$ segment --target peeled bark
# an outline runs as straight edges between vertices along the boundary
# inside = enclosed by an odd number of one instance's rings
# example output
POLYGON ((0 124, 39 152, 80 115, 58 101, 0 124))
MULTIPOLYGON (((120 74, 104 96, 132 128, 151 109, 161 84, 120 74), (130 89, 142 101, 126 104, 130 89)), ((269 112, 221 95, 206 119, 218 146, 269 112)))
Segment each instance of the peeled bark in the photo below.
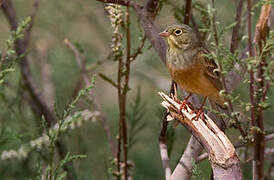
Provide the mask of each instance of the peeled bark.
POLYGON ((164 100, 161 104, 170 112, 170 116, 176 119, 190 131, 193 136, 197 139, 204 148, 209 155, 209 159, 213 170, 213 175, 215 180, 224 180, 228 179, 239 180, 243 179, 238 157, 237 157, 234 146, 223 132, 223 131, 219 129, 212 119, 210 119, 205 113, 205 118, 200 118, 200 117, 196 120, 192 120, 196 115, 191 106, 186 105, 186 109, 180 110, 180 104, 176 102, 172 99, 163 93, 159 93, 164 100))

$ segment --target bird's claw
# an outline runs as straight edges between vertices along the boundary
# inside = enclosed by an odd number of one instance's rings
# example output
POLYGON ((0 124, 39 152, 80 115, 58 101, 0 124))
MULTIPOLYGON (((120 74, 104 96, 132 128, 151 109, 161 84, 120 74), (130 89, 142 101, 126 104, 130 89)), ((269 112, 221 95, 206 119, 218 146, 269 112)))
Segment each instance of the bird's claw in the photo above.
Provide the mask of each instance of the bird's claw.
POLYGON ((179 107, 180 113, 183 109, 186 110, 188 112, 187 104, 189 107, 190 105, 190 103, 186 100, 182 100, 184 101, 180 101, 180 109, 179 107))
POLYGON ((204 113, 202 109, 197 110, 199 111, 195 110, 193 110, 192 113, 196 113, 196 115, 190 120, 195 120, 196 121, 200 118, 203 120, 207 119, 206 118, 204 113))

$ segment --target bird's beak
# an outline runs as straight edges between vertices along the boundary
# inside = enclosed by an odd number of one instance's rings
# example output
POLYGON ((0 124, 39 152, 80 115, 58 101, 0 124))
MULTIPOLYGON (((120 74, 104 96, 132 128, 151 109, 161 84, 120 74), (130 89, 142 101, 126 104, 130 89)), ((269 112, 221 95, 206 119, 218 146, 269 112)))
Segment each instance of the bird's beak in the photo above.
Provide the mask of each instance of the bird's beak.
POLYGON ((169 32, 164 31, 160 33, 159 32, 159 36, 163 37, 167 37, 171 35, 170 34, 169 32))

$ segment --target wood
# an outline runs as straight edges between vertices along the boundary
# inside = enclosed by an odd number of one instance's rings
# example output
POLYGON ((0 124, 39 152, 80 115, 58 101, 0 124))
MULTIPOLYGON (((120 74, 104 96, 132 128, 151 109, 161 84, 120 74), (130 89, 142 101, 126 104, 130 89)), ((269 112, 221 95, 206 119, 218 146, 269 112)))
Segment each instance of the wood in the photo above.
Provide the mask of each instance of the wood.
POLYGON ((169 110, 171 116, 176 119, 190 131, 193 136, 197 139, 204 148, 209 155, 209 159, 213 170, 214 180, 224 180, 229 179, 242 180, 242 174, 239 163, 239 160, 236 154, 235 149, 233 145, 227 137, 209 117, 205 115, 206 119, 190 120, 196 115, 188 105, 186 105, 187 110, 183 109, 179 112, 180 105, 172 99, 163 93, 158 93, 165 100, 160 104, 169 110))

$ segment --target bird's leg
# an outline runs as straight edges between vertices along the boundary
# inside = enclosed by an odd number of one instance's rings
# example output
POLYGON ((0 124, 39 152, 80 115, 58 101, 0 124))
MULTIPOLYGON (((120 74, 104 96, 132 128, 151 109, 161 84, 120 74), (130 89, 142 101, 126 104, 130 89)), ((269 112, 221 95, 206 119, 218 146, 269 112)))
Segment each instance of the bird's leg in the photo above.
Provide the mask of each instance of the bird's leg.
POLYGON ((202 103, 202 104, 198 110, 199 111, 195 110, 193 110, 197 112, 197 115, 196 113, 195 117, 192 118, 192 120, 198 120, 201 116, 201 118, 205 118, 203 110, 203 106, 204 106, 207 99, 207 97, 205 97, 202 103))
POLYGON ((180 106, 180 113, 184 108, 187 112, 187 107, 186 106, 188 103, 188 99, 191 97, 192 93, 188 93, 190 94, 181 102, 179 103, 181 103, 180 106))

